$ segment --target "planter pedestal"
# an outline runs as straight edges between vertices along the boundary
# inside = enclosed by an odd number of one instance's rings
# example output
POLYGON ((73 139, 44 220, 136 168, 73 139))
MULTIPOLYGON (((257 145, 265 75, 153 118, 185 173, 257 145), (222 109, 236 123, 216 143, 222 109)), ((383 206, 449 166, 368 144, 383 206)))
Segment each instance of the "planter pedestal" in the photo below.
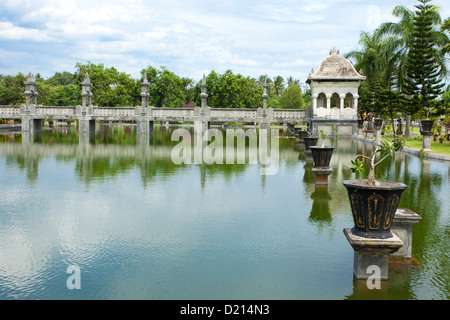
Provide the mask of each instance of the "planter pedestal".
POLYGON ((400 249, 403 245, 403 241, 399 237, 394 234, 393 237, 385 239, 375 238, 366 238, 353 234, 351 227, 343 230, 347 239, 354 250, 354 263, 353 270, 354 276, 358 279, 367 279, 374 276, 374 270, 370 269, 374 266, 379 268, 379 280, 387 280, 388 278, 389 256, 400 249))
POLYGON ((328 169, 316 168, 312 168, 312 171, 315 175, 315 181, 316 185, 328 185, 328 177, 333 171, 333 169, 329 168, 328 169))
POLYGON ((432 130, 434 124, 434 120, 422 120, 421 123, 422 127, 421 129, 421 133, 423 137, 423 142, 422 151, 426 152, 430 152, 431 150, 431 141, 433 133, 432 130))
POLYGON ((420 151, 427 152, 431 152, 431 145, 432 135, 425 135, 425 133, 424 133, 423 137, 423 141, 422 150, 420 151))
POLYGON ((357 137, 359 137, 363 138, 364 128, 364 123, 362 120, 360 124, 360 120, 358 120, 357 131, 357 137))
POLYGON ((403 246, 397 251, 391 255, 393 257, 409 259, 413 258, 412 257, 412 228, 414 224, 418 223, 421 219, 421 217, 410 209, 398 208, 392 222, 391 231, 399 237, 403 242, 403 246))
POLYGON ((371 140, 373 139, 374 135, 374 130, 372 129, 366 129, 366 134, 365 138, 371 140))
POLYGON ((304 151, 306 158, 307 161, 313 161, 312 154, 311 150, 310 149, 311 146, 315 146, 317 144, 318 138, 308 137, 303 138, 305 145, 305 151, 304 151))

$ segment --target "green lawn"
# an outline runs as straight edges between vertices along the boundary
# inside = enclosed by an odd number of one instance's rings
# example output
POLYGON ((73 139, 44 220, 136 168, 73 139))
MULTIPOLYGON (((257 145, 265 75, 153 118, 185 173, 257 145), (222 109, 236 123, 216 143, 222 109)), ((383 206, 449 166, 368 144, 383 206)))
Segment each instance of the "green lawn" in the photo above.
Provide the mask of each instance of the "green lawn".
MULTIPOLYGON (((450 155, 450 142, 445 140, 443 144, 439 143, 439 141, 434 141, 432 138, 431 147, 431 153, 435 153, 447 155, 450 155)), ((419 150, 423 149, 422 148, 422 139, 418 137, 416 138, 413 137, 411 138, 406 139, 406 145, 407 147, 419 150)), ((389 140, 390 139, 394 138, 392 136, 388 136, 389 140)))
MULTIPOLYGON (((442 144, 437 141, 435 142, 432 138, 431 147, 431 153, 437 153, 441 154, 450 155, 450 144, 447 140, 442 144)), ((406 140, 406 145, 407 147, 416 149, 421 150, 422 148, 422 139, 418 139, 410 138, 406 140)))

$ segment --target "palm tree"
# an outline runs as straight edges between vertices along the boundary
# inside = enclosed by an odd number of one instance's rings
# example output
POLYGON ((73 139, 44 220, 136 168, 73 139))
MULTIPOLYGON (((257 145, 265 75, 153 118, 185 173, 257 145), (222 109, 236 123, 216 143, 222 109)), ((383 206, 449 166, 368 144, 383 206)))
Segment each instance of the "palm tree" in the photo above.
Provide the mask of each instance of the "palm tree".
POLYGON ((363 73, 367 78, 367 82, 371 83, 377 80, 380 76, 380 67, 383 54, 382 43, 379 38, 372 34, 368 32, 362 32, 360 36, 359 44, 362 48, 359 50, 353 50, 343 56, 346 58, 353 58, 355 61, 355 68, 363 73))
POLYGON ((292 84, 298 85, 300 84, 300 80, 296 79, 295 79, 291 76, 290 75, 287 79, 287 86, 291 85, 292 84))
POLYGON ((278 77, 275 77, 273 82, 275 91, 278 98, 284 90, 284 79, 280 76, 276 76, 278 77))
POLYGON ((366 84, 360 88, 361 94, 361 106, 365 105, 370 111, 380 113, 388 112, 393 120, 393 111, 397 110, 401 107, 392 105, 391 95, 394 94, 393 90, 395 86, 396 75, 398 68, 398 57, 399 53, 395 50, 398 45, 397 40, 391 37, 380 37, 377 33, 372 34, 367 32, 362 32, 359 43, 362 48, 358 50, 351 51, 344 56, 347 58, 352 58, 356 61, 355 67, 363 73, 367 77, 366 84), (365 89, 369 93, 364 93, 365 89))

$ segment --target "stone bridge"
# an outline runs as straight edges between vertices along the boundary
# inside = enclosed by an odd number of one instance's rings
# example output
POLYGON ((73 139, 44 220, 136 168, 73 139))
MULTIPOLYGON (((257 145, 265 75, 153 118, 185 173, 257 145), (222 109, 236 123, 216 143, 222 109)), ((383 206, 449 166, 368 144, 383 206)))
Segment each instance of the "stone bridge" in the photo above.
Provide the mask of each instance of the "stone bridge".
POLYGON ((350 62, 343 57, 339 56, 339 51, 334 48, 326 58, 322 60, 316 72, 312 71, 307 81, 311 88, 312 103, 311 108, 301 110, 297 109, 273 109, 267 107, 267 80, 263 85, 263 107, 255 109, 224 109, 212 108, 207 105, 207 95, 205 75, 201 84, 201 106, 192 108, 156 108, 149 106, 150 95, 149 90, 150 85, 145 74, 141 87, 141 105, 134 107, 100 107, 92 105, 92 84, 87 73, 81 85, 82 104, 75 107, 61 107, 39 106, 37 102, 37 85, 35 77, 30 73, 25 83, 25 95, 26 104, 19 106, 0 106, 0 118, 13 119, 21 119, 22 132, 31 132, 42 129, 43 120, 47 119, 60 120, 78 120, 80 132, 90 132, 95 131, 95 121, 132 121, 136 123, 137 133, 142 134, 152 133, 154 121, 192 122, 196 131, 205 131, 211 123, 241 122, 259 124, 260 128, 268 129, 271 123, 282 123, 294 125, 298 123, 307 123, 311 132, 316 133, 322 130, 329 134, 336 126, 339 136, 357 136, 357 128, 358 90, 360 83, 366 78, 358 73, 350 62))
POLYGON ((264 111, 262 108, 254 109, 220 109, 207 107, 205 108, 198 107, 190 108, 165 108, 143 107, 139 106, 135 107, 81 107, 39 106, 33 105, 27 106, 23 105, 21 106, 0 106, 0 118, 9 119, 22 119, 22 131, 27 131, 40 130, 42 126, 42 120, 47 119, 64 121, 67 120, 76 120, 80 121, 80 130, 85 132, 92 131, 95 127, 93 123, 97 121, 132 121, 137 123, 141 133, 149 133, 153 122, 158 121, 191 122, 195 123, 199 122, 208 123, 223 122, 270 123, 301 123, 310 121, 310 109, 274 109, 270 108, 264 111), (88 122, 91 127, 83 127, 82 122, 88 122), (144 129, 148 126, 148 132, 144 129))
POLYGON ((263 128, 268 128, 271 123, 306 123, 310 121, 311 117, 310 109, 277 109, 267 108, 267 83, 264 84, 263 107, 255 109, 213 108, 207 106, 207 98, 205 77, 203 78, 201 98, 203 106, 191 108, 156 108, 149 106, 149 85, 146 75, 141 86, 141 96, 142 102, 141 106, 131 107, 100 107, 92 105, 92 94, 91 89, 92 85, 87 74, 82 84, 82 105, 76 106, 43 106, 37 105, 37 84, 31 72, 25 84, 25 92, 26 104, 19 106, 0 106, 0 118, 9 119, 21 119, 23 133, 42 130, 43 120, 75 120, 79 122, 79 132, 90 132, 95 131, 95 121, 132 121, 136 123, 138 133, 143 134, 151 133, 153 129, 153 123, 156 121, 193 122, 195 128, 204 131, 211 123, 242 122, 258 124, 263 128))

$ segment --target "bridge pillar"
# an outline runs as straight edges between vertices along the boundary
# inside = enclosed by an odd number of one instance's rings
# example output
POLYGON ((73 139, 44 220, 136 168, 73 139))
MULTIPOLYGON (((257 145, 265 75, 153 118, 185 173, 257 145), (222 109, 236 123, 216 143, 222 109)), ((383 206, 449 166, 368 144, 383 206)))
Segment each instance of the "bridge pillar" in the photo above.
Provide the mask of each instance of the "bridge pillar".
POLYGON ((95 119, 92 119, 86 118, 84 119, 80 119, 79 122, 79 132, 86 133, 91 132, 95 132, 95 119))
POLYGON ((27 132, 42 131, 43 123, 43 119, 38 119, 31 117, 27 115, 23 115, 25 116, 22 116, 22 130, 23 132, 27 132))
POLYGON ((154 121, 152 121, 149 119, 140 119, 142 120, 137 120, 136 124, 137 126, 137 134, 152 134, 153 132, 153 127, 154 121))
POLYGON ((199 121, 194 121, 194 131, 197 133, 202 134, 207 130, 209 129, 209 122, 204 120, 197 120, 199 121))

